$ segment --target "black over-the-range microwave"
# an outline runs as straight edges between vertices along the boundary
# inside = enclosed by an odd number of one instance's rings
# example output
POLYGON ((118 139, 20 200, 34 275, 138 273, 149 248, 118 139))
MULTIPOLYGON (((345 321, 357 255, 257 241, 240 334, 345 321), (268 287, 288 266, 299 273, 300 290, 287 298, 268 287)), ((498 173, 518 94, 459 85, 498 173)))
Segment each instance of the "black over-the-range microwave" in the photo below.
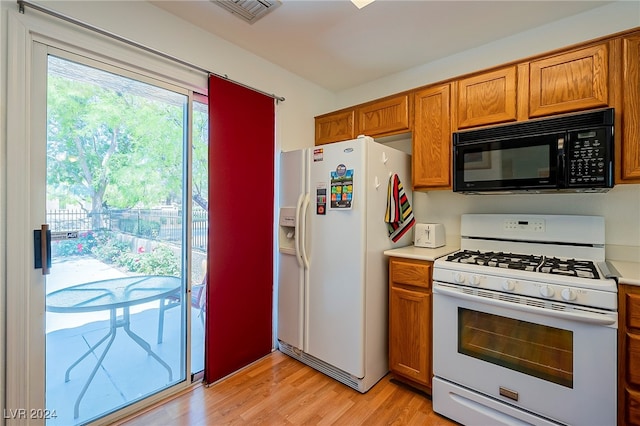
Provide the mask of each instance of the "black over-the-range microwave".
POLYGON ((461 131, 453 134, 453 192, 483 194, 531 192, 605 192, 614 186, 614 108, 606 108, 584 112, 531 120, 524 122, 493 126, 475 130, 461 131))

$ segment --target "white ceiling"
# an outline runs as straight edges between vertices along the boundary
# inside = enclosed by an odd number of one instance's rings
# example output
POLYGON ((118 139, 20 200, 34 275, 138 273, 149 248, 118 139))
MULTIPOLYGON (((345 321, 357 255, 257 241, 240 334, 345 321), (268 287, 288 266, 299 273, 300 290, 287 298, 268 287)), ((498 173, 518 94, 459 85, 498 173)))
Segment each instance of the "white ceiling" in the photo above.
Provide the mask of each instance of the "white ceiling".
POLYGON ((438 1, 416 0, 378 0, 359 11, 349 0, 282 0, 282 4, 256 22, 250 24, 207 0, 190 0, 168 1, 149 1, 156 6, 327 89, 336 92, 448 56, 606 4, 611 1, 438 1))

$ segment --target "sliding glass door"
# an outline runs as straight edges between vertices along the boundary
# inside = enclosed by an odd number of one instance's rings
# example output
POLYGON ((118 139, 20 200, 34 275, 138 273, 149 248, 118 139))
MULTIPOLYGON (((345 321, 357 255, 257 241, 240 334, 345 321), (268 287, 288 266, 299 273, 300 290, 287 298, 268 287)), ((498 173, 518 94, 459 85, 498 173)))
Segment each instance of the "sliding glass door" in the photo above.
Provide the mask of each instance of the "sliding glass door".
POLYGON ((104 70, 85 60, 47 54, 47 96, 46 181, 32 184, 46 186, 46 219, 51 235, 51 268, 46 280, 46 407, 55 407, 55 416, 51 415, 46 424, 57 425, 79 424, 106 415, 186 379, 186 308, 190 301, 186 300, 185 235, 183 224, 190 222, 186 214, 185 165, 189 96, 170 87, 120 73, 113 68, 104 70))
POLYGON ((7 93, 7 117, 6 188, 7 192, 6 307, 6 386, 4 418, 8 424, 51 425, 105 424, 189 386, 203 366, 204 338, 206 255, 208 229, 206 171, 207 145, 206 94, 206 77, 162 58, 114 42, 103 36, 40 17, 10 13, 8 21, 8 80, 12 82, 7 93))

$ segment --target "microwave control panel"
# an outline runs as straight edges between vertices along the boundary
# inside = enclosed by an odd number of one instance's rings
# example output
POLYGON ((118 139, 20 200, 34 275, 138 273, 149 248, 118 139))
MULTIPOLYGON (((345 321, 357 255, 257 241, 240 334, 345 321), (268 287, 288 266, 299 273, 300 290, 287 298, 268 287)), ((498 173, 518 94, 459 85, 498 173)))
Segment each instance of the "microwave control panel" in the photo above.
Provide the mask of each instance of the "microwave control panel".
POLYGON ((609 158, 606 141, 606 133, 604 129, 594 129, 592 130, 578 131, 570 133, 568 154, 568 183, 571 185, 582 185, 601 184, 605 182, 608 174, 607 165, 609 158))

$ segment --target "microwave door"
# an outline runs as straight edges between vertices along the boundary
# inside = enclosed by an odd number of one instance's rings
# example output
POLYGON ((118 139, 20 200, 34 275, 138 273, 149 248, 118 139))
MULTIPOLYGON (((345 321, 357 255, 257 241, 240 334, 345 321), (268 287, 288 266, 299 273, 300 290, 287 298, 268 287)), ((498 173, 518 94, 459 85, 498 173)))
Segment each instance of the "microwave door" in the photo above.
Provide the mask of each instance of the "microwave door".
POLYGON ((552 134, 481 142, 456 145, 454 153, 455 172, 454 181, 454 191, 465 192, 522 190, 536 190, 554 188, 558 187, 559 172, 558 167, 558 138, 564 138, 564 134, 552 134))

